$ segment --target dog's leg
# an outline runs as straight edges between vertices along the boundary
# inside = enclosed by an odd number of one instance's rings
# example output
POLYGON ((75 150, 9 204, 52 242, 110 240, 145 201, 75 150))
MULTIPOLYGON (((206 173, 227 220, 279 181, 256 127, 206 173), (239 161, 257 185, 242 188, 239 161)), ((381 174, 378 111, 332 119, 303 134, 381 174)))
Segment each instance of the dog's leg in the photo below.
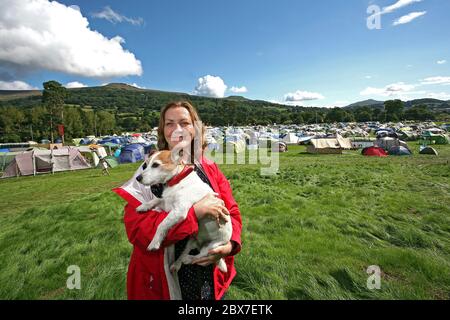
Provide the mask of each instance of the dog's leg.
POLYGON ((136 208, 136 211, 141 213, 144 212, 148 211, 157 206, 161 203, 161 199, 159 198, 155 198, 150 201, 151 202, 141 204, 140 206, 136 208))
MULTIPOLYGON (((202 247, 199 254, 195 255, 196 256, 191 255, 187 255, 183 260, 183 264, 192 264, 192 261, 201 258, 208 256, 208 252, 213 249, 218 247, 224 244, 220 243, 213 243, 206 246, 202 247)), ((216 264, 221 271, 225 273, 227 272, 227 267, 225 262, 223 258, 222 258, 216 262, 216 264)))
POLYGON ((147 249, 147 250, 152 251, 158 250, 160 247, 162 242, 165 238, 170 228, 171 228, 178 223, 182 221, 186 218, 189 208, 178 208, 171 211, 166 217, 158 226, 155 234, 147 249))
POLYGON ((193 249, 198 248, 198 244, 196 240, 192 238, 190 238, 186 245, 184 250, 175 262, 171 265, 170 270, 173 273, 178 272, 182 265, 183 264, 188 264, 185 262, 185 258, 189 256, 189 252, 193 249))

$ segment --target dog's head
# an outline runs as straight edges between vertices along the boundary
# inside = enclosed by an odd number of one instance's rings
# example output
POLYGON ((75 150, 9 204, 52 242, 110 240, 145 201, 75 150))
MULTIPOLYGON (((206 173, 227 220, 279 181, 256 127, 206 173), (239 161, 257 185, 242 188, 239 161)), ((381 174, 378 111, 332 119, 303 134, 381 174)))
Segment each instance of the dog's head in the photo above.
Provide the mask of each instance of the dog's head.
POLYGON ((162 151, 156 151, 152 152, 142 166, 143 170, 141 174, 136 177, 137 181, 145 185, 154 185, 162 183, 165 183, 178 173, 178 167, 183 165, 182 151, 180 150, 168 151, 170 150, 164 150, 162 151))

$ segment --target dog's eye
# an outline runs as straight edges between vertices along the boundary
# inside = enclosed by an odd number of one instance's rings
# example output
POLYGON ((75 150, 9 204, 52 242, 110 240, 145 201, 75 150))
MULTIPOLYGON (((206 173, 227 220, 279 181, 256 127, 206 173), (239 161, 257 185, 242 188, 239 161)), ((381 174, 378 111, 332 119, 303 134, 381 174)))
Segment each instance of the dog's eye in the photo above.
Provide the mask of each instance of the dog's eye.
POLYGON ((159 163, 153 163, 152 166, 152 168, 157 168, 159 165, 159 163))
POLYGON ((147 167, 147 163, 144 163, 142 168, 143 168, 144 171, 147 167))

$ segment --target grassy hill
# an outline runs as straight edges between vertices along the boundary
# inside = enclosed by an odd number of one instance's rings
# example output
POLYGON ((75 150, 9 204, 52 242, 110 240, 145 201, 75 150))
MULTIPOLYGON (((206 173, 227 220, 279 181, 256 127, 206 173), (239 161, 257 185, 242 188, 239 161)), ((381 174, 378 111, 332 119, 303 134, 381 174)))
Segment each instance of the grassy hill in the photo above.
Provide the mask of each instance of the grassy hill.
MULTIPOLYGON (((354 151, 339 155, 307 155, 303 147, 295 146, 280 157, 280 174, 274 177, 261 177, 258 165, 220 165, 231 184, 243 218, 242 251, 236 258, 237 275, 228 294, 227 299, 450 299, 450 146, 436 146, 440 153, 438 157, 417 155, 418 144, 411 144, 415 154, 411 157, 367 158, 354 151), (367 267, 371 265, 378 265, 382 270, 381 290, 367 290, 367 267)), ((127 240, 122 220, 124 201, 110 191, 130 178, 139 164, 129 164, 113 169, 110 176, 102 176, 99 169, 0 180, 0 198, 3 208, 0 214, 0 250, 1 254, 0 277, 0 299, 126 299, 126 273, 131 247, 127 240), (67 269, 72 264, 81 268, 81 290, 66 289, 67 269)))
MULTIPOLYGON (((104 109, 125 109, 135 111, 141 108, 159 111, 162 106, 172 101, 183 100, 191 101, 198 105, 215 105, 219 102, 224 103, 228 102, 233 103, 239 102, 258 107, 262 107, 289 108, 289 107, 262 101, 251 100, 240 96, 232 96, 224 98, 212 98, 193 95, 177 92, 171 92, 149 89, 143 89, 120 83, 112 83, 104 86, 67 89, 68 95, 65 101, 66 104, 86 106, 87 105, 104 109)), ((32 107, 41 103, 42 91, 8 91, 0 90, 0 105, 7 105, 25 107, 32 107)))

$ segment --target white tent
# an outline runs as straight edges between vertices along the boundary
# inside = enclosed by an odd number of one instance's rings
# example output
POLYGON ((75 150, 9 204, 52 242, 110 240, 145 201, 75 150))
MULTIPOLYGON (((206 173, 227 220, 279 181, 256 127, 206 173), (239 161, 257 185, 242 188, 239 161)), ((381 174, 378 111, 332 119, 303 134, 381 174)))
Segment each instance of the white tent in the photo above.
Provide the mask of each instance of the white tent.
POLYGON ((297 144, 299 140, 299 138, 295 133, 289 132, 282 139, 283 142, 287 144, 297 144))
POLYGON ((351 142, 349 138, 343 138, 339 135, 335 138, 329 138, 311 139, 311 145, 308 145, 307 150, 308 153, 333 154, 341 154, 343 149, 351 149, 352 147, 351 142))

